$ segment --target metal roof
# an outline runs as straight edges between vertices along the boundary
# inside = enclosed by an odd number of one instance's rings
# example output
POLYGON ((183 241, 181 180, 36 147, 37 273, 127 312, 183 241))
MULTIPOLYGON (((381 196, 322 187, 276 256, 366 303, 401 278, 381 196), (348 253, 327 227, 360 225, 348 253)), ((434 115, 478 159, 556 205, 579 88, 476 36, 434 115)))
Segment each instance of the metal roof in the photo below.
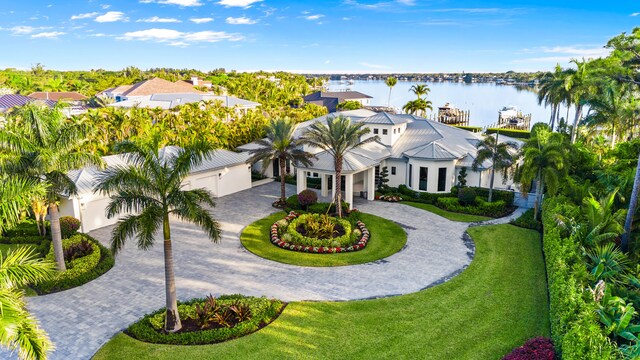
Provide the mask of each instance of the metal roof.
POLYGON ((413 116, 406 114, 394 114, 383 112, 364 118, 360 119, 359 121, 369 124, 397 125, 403 124, 413 120, 413 116))
MULTIPOLYGON (((379 164, 383 160, 392 155, 387 147, 377 142, 371 142, 360 147, 349 151, 344 155, 342 166, 342 171, 344 174, 358 172, 379 164)), ((309 169, 332 172, 335 171, 333 156, 327 151, 323 151, 315 155, 317 159, 313 159, 313 165, 308 167, 298 165, 302 169, 309 169)))
POLYGON ((0 96, 0 109, 6 110, 15 107, 24 105, 31 102, 37 102, 42 103, 47 106, 51 107, 55 106, 56 102, 51 100, 37 100, 26 96, 15 94, 9 94, 0 96))
POLYGON ((454 160, 459 158, 462 156, 454 154, 436 141, 423 146, 405 152, 404 154, 409 157, 416 158, 420 158, 434 160, 454 160))

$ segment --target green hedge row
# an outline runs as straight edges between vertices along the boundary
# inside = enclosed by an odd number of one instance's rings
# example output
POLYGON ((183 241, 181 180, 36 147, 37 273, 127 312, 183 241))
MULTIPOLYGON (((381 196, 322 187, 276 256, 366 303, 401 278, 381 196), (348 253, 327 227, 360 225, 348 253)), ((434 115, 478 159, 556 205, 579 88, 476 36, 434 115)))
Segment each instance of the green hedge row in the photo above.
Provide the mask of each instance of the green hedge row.
MULTIPOLYGON (((55 279, 38 284, 33 288, 40 294, 46 294, 65 290, 85 284, 97 278, 112 268, 115 262, 111 251, 105 247, 96 240, 85 234, 77 234, 63 241, 63 248, 67 248, 73 244, 86 240, 92 244, 94 251, 87 256, 70 261, 66 263, 68 269, 64 272, 57 275, 55 279)), ((46 258, 52 261, 54 255, 51 248, 46 258)))
POLYGON ((482 127, 474 126, 469 126, 455 125, 453 126, 464 130, 466 130, 474 133, 478 133, 482 132, 482 127))
POLYGON ((494 217, 503 217, 508 211, 505 201, 500 200, 494 201, 490 204, 479 197, 476 198, 476 205, 462 205, 457 197, 443 197, 438 199, 436 206, 442 209, 453 212, 475 215, 494 217))
POLYGON ((539 221, 534 219, 534 209, 529 209, 519 217, 511 221, 511 224, 524 228, 535 230, 541 232, 542 230, 542 223, 539 221))
POLYGON ((562 355, 562 359, 571 360, 588 360, 613 359, 617 358, 615 346, 611 342, 596 319, 594 300, 588 288, 588 272, 583 259, 579 242, 571 236, 563 234, 556 221, 556 215, 561 214, 565 216, 574 217, 578 216, 577 207, 571 204, 569 200, 563 197, 557 197, 546 200, 543 205, 543 223, 544 227, 543 246, 547 271, 550 305, 551 332, 556 348, 562 355))
POLYGON ((499 131, 500 135, 504 135, 510 137, 520 139, 529 139, 530 137, 531 132, 528 130, 505 129, 501 128, 490 128, 485 131, 486 134, 491 134, 495 133, 499 131))

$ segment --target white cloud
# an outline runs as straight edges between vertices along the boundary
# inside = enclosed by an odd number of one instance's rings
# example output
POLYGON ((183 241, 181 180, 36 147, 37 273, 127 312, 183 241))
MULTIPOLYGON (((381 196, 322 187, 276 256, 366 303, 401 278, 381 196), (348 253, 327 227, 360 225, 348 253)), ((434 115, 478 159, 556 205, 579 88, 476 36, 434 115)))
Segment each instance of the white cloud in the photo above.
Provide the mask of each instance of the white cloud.
POLYGON ((59 38, 57 37, 65 34, 65 32, 63 32, 53 31, 51 32, 44 32, 31 35, 31 38, 43 38, 52 39, 59 38))
POLYGON ((630 16, 635 17, 640 15, 640 12, 637 12, 630 14, 630 16))
POLYGON ((157 16, 153 16, 153 17, 142 19, 137 20, 136 22, 156 23, 180 23, 181 21, 177 19, 173 18, 162 18, 157 16))
POLYGON ((220 0, 217 4, 222 5, 228 7, 241 7, 245 8, 250 7, 252 4, 263 1, 261 0, 220 0))
POLYGON ((573 45, 571 46, 540 47, 529 49, 523 49, 521 53, 542 55, 528 58, 514 60, 513 63, 568 63, 573 59, 588 58, 596 58, 605 57, 610 54, 611 50, 603 47, 588 47, 577 45, 573 45), (544 55, 546 54, 551 54, 548 56, 544 55))
POLYGON ((342 20, 345 21, 349 21, 352 19, 349 17, 343 17, 342 20))
POLYGON ((101 7, 103 10, 109 9, 111 6, 112 5, 106 4, 102 4, 101 7))
POLYGON ((16 26, 9 29, 13 35, 24 35, 29 34, 35 31, 37 29, 36 28, 29 26, 16 26))
POLYGON ((204 4, 199 0, 139 0, 140 3, 154 3, 172 5, 176 5, 184 7, 202 6, 204 4))
POLYGON ((85 13, 71 16, 71 20, 85 19, 89 18, 93 18, 97 16, 99 14, 96 12, 93 12, 89 13, 85 13))
POLYGON ((207 18, 190 18, 189 20, 194 23, 197 24, 207 23, 210 22, 214 21, 214 19, 209 17, 205 17, 207 18))
POLYGON ((323 17, 325 16, 321 14, 315 14, 313 15, 309 15, 304 17, 305 19, 310 20, 318 20, 323 17))
POLYGON ((122 36, 118 38, 124 40, 152 41, 162 43, 169 43, 169 45, 178 46, 186 46, 195 43, 211 43, 223 41, 239 41, 245 39, 242 35, 223 32, 210 31, 190 32, 182 32, 171 29, 164 29, 155 28, 151 29, 131 32, 126 33, 122 36))
POLYGON ((113 22, 122 21, 126 21, 127 19, 124 13, 122 12, 114 11, 110 11, 106 13, 95 18, 95 21, 100 23, 113 22))
POLYGON ((233 17, 229 17, 225 19, 227 24, 238 25, 250 25, 258 23, 256 22, 258 21, 245 17, 239 17, 235 18, 233 17))
POLYGON ((389 67, 384 65, 373 64, 366 62, 360 62, 359 64, 368 68, 377 69, 389 69, 389 67))

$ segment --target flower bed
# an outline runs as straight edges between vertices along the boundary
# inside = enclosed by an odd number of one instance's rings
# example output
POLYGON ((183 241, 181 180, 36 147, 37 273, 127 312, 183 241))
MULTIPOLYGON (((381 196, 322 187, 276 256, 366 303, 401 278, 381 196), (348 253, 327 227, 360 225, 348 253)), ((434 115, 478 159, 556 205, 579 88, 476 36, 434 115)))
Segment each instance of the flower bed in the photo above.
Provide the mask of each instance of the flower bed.
POLYGON ((403 199, 401 196, 395 195, 390 194, 392 195, 386 194, 388 195, 384 195, 376 196, 376 200, 379 200, 389 202, 399 202, 403 200, 403 199))
POLYGON ((160 344, 185 345, 199 345, 216 343, 244 336, 254 332, 269 324, 278 317, 285 305, 282 301, 273 299, 250 297, 239 295, 228 295, 215 298, 211 296, 204 299, 195 299, 185 302, 179 302, 178 309, 182 324, 182 329, 174 333, 167 333, 163 331, 165 312, 164 308, 147 315, 129 327, 125 333, 141 341, 160 344))
POLYGON ((288 215, 271 226, 270 237, 272 243, 277 246, 283 249, 308 253, 329 254, 358 251, 364 248, 368 243, 370 236, 369 232, 364 223, 358 220, 355 223, 356 230, 351 231, 351 226, 348 221, 341 219, 335 219, 336 223, 343 227, 344 234, 334 238, 328 239, 321 239, 304 236, 297 231, 296 227, 301 223, 302 219, 311 216, 321 216, 316 214, 310 214, 300 215, 292 211, 288 215))

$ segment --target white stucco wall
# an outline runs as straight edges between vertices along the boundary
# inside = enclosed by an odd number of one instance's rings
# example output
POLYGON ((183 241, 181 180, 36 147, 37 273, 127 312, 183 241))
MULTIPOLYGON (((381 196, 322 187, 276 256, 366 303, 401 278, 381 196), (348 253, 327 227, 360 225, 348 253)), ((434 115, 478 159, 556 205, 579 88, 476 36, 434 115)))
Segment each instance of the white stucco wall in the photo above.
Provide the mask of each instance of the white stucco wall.
MULTIPOLYGON (((409 159, 409 164, 413 166, 412 173, 412 186, 409 187, 417 191, 426 191, 419 189, 419 185, 420 167, 424 167, 428 168, 427 188, 426 192, 435 193, 440 193, 449 192, 451 188, 455 184, 453 180, 455 177, 455 161, 433 161, 414 159, 409 159), (447 171, 445 187, 444 191, 438 191, 438 176, 440 168, 446 168, 447 171)), ((408 178, 409 172, 407 168, 407 187, 409 183, 408 178)))
POLYGON ((407 176, 407 167, 405 161, 395 160, 386 160, 383 164, 380 169, 384 166, 387 166, 389 174, 388 179, 390 180, 387 184, 391 187, 398 187, 399 185, 406 184, 407 176), (394 176, 392 173, 392 167, 396 167, 396 173, 394 176))

